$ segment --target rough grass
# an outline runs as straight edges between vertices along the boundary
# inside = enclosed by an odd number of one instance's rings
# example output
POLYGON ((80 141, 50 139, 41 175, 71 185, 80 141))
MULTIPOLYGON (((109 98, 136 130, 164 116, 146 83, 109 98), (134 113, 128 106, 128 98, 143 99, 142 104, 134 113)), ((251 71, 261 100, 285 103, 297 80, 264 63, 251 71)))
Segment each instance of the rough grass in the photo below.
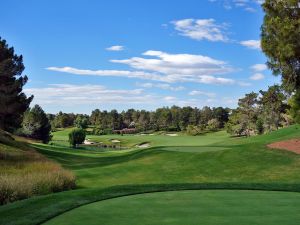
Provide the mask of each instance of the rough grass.
POLYGON ((0 132, 0 205, 37 195, 46 194, 71 189, 75 187, 75 177, 73 173, 62 168, 60 165, 49 160, 35 151, 31 149, 26 145, 15 141, 7 134, 0 132))

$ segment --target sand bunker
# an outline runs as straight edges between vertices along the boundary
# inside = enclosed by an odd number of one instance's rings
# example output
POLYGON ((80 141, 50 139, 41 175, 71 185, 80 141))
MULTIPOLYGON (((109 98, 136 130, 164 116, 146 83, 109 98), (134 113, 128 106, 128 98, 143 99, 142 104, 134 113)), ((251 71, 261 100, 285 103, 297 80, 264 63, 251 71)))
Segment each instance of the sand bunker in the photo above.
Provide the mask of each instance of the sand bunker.
POLYGON ((171 137, 178 136, 178 134, 177 134, 165 134, 168 136, 173 136, 171 137))
POLYGON ((141 148, 145 148, 150 147, 150 143, 142 143, 138 145, 135 146, 141 148))
POLYGON ((276 142, 268 145, 269 148, 277 149, 281 149, 290 151, 294 152, 298 154, 300 154, 300 139, 291 139, 291 140, 276 142))

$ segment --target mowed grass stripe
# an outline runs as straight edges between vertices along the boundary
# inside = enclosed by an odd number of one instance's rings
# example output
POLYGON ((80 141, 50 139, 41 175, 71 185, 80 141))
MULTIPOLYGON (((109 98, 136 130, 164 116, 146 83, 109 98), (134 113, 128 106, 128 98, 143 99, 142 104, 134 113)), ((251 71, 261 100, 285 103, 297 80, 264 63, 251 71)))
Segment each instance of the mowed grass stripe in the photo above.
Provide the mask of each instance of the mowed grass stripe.
POLYGON ((200 191, 179 191, 155 193, 138 195, 117 198, 94 203, 83 206, 63 214, 45 223, 45 225, 99 225, 103 224, 108 225, 146 224, 157 225, 166 224, 174 225, 179 224, 200 225, 230 225, 234 224, 245 225, 298 225, 300 218, 299 208, 300 202, 300 193, 271 192, 261 191, 221 191, 204 190, 200 191))

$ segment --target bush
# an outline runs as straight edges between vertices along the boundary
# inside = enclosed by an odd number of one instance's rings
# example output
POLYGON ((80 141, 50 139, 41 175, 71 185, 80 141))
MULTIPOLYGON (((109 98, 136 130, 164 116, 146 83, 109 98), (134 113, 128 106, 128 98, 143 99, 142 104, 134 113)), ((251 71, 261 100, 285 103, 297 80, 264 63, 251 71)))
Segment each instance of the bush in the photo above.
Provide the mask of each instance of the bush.
POLYGON ((72 130, 69 134, 69 142, 71 146, 75 148, 77 144, 82 144, 84 142, 86 135, 85 131, 82 129, 76 129, 72 130))
POLYGON ((201 126, 188 125, 187 128, 186 132, 187 132, 188 135, 196 136, 197 135, 203 134, 204 131, 201 126))

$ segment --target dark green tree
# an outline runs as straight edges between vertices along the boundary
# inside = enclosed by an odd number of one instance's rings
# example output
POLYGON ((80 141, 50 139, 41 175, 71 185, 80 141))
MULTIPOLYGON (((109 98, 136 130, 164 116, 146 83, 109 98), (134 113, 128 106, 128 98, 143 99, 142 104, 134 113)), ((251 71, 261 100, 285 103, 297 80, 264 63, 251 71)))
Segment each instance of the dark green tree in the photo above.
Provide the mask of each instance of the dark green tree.
POLYGON ((51 126, 49 120, 47 116, 43 110, 39 105, 35 105, 32 109, 27 110, 24 114, 24 116, 22 124, 22 129, 25 135, 31 138, 37 139, 43 141, 43 143, 48 143, 51 139, 51 133, 50 135, 51 130, 51 126))
POLYGON ((256 129, 258 134, 260 135, 264 133, 264 123, 262 119, 260 117, 258 120, 257 118, 256 125, 256 129))
POLYGON ((268 64, 269 68, 273 71, 274 75, 282 75, 283 86, 287 91, 292 92, 300 88, 300 17, 299 0, 265 0, 263 7, 265 14, 264 21, 262 27, 261 40, 262 50, 269 57, 268 64))
POLYGON ((78 145, 76 144, 82 144, 84 142, 86 135, 85 131, 82 129, 77 128, 77 129, 72 130, 69 134, 69 141, 70 145, 74 148, 78 145))
POLYGON ((281 113, 285 113, 286 105, 284 102, 286 99, 286 97, 281 89, 281 87, 277 85, 273 85, 275 86, 270 86, 267 91, 260 91, 261 97, 259 101, 259 102, 261 109, 261 116, 264 121, 264 122, 266 129, 270 131, 275 129, 276 130, 278 129, 280 124, 281 118, 281 113))
POLYGON ((22 91, 23 86, 25 85, 28 79, 26 75, 22 76, 24 68, 22 55, 19 56, 15 54, 13 47, 9 47, 5 40, 0 38, 0 129, 8 131, 12 131, 17 128, 21 125, 23 113, 28 109, 29 105, 33 98, 33 96, 27 98, 27 97, 22 91))
POLYGON ((292 96, 289 100, 290 110, 289 108, 288 112, 292 118, 293 118, 295 122, 300 124, 300 92, 296 92, 295 95, 292 96))

